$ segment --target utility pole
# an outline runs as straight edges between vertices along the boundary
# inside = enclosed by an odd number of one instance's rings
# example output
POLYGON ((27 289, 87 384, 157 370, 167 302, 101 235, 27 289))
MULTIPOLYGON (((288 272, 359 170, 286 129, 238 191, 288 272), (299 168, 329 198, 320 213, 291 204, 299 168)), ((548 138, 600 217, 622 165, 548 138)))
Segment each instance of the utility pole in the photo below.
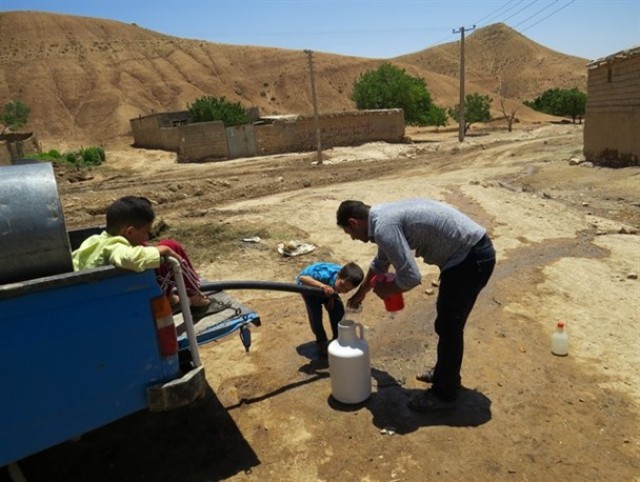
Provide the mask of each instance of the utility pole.
POLYGON ((315 126, 316 133, 317 153, 317 161, 318 165, 323 165, 321 140, 319 119, 318 112, 316 91, 315 84, 313 64, 313 57, 312 59, 313 52, 310 50, 304 50, 308 57, 308 61, 310 74, 313 106, 315 126))
MULTIPOLYGON (((465 27, 461 27, 457 32, 454 28, 453 33, 461 33, 460 50, 460 81, 459 96, 460 94, 459 103, 459 142, 463 142, 465 135, 465 62, 464 40, 465 36, 465 27)), ((475 29, 475 24, 469 30, 471 31, 475 29)))

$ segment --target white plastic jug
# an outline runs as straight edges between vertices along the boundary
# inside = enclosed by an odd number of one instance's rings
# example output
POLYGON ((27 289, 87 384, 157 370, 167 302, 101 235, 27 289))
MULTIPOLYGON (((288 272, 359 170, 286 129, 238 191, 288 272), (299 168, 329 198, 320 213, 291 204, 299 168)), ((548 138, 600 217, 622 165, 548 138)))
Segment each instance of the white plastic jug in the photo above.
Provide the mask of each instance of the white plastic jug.
POLYGON ((552 336, 552 345, 551 350, 554 355, 561 356, 568 356, 568 349, 569 341, 567 332, 565 330, 565 324, 561 321, 556 324, 556 330, 552 336))
POLYGON ((342 320, 338 325, 338 338, 330 343, 328 350, 328 357, 332 391, 333 398, 342 403, 349 404, 359 403, 369 398, 371 394, 371 376, 370 357, 368 344, 364 337, 364 328, 362 324, 349 320, 342 320))

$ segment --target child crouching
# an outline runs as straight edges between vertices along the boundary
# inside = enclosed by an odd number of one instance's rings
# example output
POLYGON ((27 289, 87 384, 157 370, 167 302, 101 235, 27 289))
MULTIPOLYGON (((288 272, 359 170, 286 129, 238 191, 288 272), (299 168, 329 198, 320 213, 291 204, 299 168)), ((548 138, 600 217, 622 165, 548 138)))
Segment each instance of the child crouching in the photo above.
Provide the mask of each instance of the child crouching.
POLYGON ((302 295, 306 308, 311 329, 315 336, 319 355, 327 356, 328 339, 323 324, 323 315, 322 306, 326 309, 328 314, 332 332, 332 340, 338 337, 338 324, 344 317, 344 306, 339 295, 350 291, 358 287, 362 281, 364 276, 363 270, 355 263, 351 262, 342 266, 332 263, 318 262, 305 267, 296 278, 297 284, 320 288, 324 290, 325 297, 306 295, 302 295))

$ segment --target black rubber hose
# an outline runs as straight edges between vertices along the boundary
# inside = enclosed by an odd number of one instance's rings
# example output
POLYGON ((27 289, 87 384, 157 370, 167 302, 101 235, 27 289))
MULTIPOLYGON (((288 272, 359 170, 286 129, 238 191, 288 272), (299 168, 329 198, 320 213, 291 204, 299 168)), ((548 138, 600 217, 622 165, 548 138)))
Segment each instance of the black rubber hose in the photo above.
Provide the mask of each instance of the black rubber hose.
POLYGON ((306 295, 317 296, 324 296, 324 291, 320 288, 313 287, 289 283, 265 281, 246 281, 233 280, 229 281, 205 282, 200 285, 200 289, 205 292, 210 291, 237 289, 254 289, 292 292, 306 295))

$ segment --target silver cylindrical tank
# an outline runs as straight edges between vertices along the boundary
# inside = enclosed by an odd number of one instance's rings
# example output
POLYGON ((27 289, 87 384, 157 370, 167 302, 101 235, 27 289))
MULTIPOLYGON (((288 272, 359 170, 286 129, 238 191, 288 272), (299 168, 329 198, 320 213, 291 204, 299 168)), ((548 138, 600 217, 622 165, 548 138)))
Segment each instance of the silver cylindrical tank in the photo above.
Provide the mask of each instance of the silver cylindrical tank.
POLYGON ((0 167, 0 284, 16 282, 73 271, 69 240, 65 225, 52 164, 39 162, 0 167))

